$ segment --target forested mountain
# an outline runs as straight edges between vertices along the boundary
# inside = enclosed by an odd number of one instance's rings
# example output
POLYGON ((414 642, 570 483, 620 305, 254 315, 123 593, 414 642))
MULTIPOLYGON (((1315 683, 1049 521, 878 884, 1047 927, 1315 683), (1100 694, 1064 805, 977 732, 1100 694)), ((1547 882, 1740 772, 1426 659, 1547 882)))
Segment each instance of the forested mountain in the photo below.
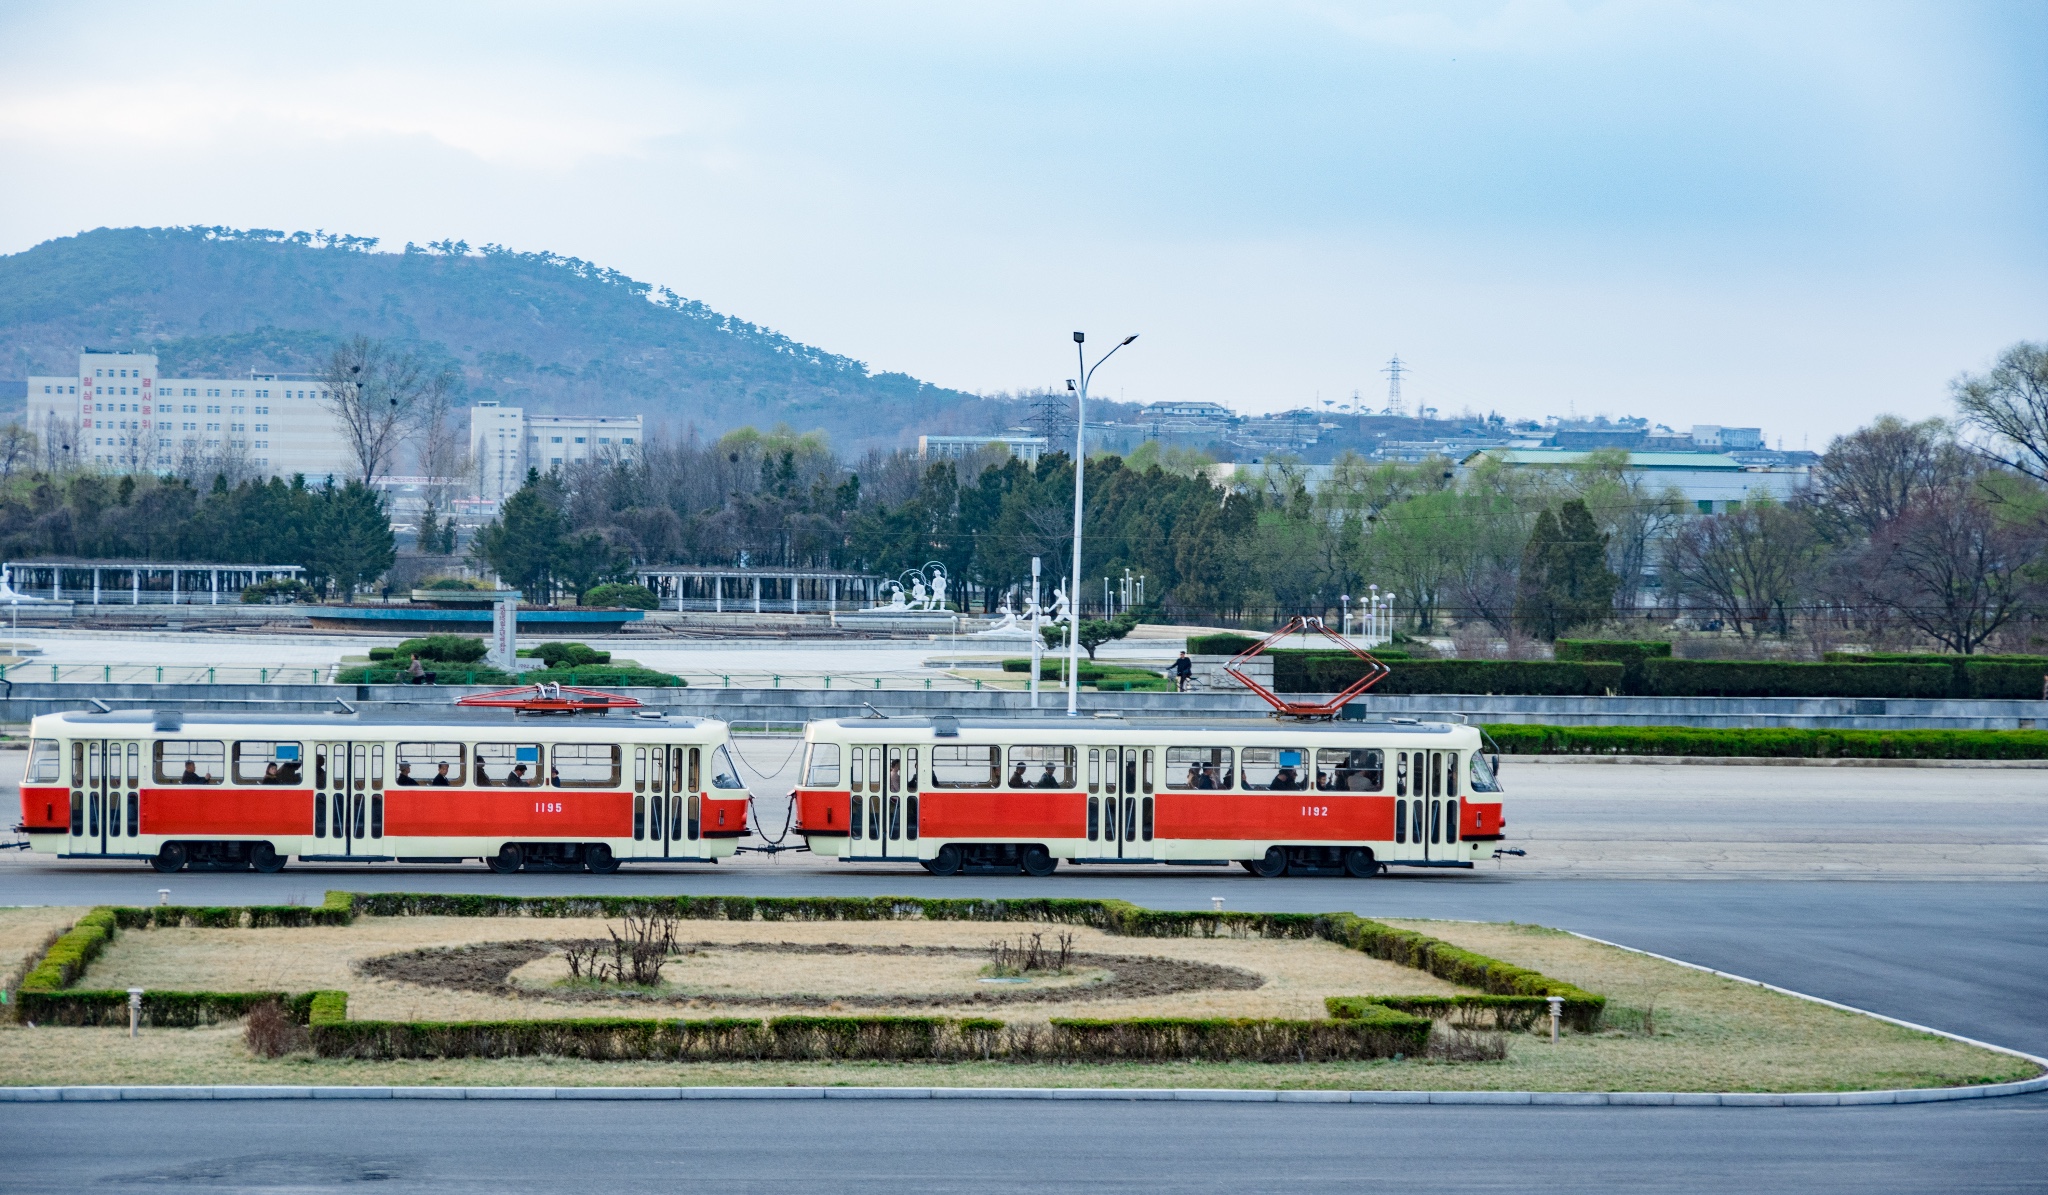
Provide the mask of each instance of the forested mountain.
POLYGON ((79 348, 155 350, 167 376, 313 371, 338 339, 358 333, 394 340, 458 366, 471 399, 493 399, 543 412, 643 413, 651 424, 706 432, 786 422, 799 430, 824 430, 841 446, 902 444, 923 432, 971 433, 998 430, 1025 417, 1024 404, 939 388, 801 343, 595 264, 561 256, 447 242, 380 253, 370 238, 194 227, 99 229, 0 257, 0 379, 72 371, 79 348))

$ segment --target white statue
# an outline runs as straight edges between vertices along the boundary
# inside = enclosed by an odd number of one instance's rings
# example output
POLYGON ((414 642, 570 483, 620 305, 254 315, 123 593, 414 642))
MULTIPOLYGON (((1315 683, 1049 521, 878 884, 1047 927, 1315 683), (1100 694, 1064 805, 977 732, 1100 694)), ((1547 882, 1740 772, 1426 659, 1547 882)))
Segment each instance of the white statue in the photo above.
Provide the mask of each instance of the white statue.
POLYGON ((948 578, 942 567, 934 565, 928 609, 937 610, 947 610, 947 592, 949 585, 948 578))
POLYGON ((1063 583, 1056 585, 1049 623, 1055 625, 1061 624, 1069 620, 1070 609, 1069 596, 1065 593, 1063 583))
POLYGON ((907 610, 904 591, 901 585, 895 582, 888 582, 886 588, 888 601, 883 604, 883 608, 893 611, 907 610))
POLYGON ((924 610, 929 608, 928 592, 923 578, 920 573, 912 582, 912 596, 910 604, 911 609, 924 610))

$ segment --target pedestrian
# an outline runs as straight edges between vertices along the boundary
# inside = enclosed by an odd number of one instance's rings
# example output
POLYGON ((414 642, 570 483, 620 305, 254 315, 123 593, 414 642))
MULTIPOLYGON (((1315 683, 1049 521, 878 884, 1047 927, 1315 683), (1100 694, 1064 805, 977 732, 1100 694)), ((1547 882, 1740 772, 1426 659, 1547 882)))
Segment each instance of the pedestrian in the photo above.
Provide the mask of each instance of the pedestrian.
POLYGON ((407 671, 410 679, 409 683, 416 685, 423 684, 432 685, 436 683, 436 674, 427 671, 416 653, 411 656, 407 671))
POLYGON ((1192 674, 1192 662, 1186 651, 1182 649, 1172 666, 1172 672, 1176 679, 1177 692, 1185 692, 1191 684, 1192 674))

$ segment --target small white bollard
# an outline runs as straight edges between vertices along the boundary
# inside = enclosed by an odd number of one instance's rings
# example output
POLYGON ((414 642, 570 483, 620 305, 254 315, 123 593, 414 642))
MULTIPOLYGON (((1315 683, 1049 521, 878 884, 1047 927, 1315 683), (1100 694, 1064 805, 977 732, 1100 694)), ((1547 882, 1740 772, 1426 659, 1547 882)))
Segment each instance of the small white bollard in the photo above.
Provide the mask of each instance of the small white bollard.
POLYGON ((1546 997, 1549 1006, 1551 1041, 1554 1046, 1559 1039, 1563 998, 1555 995, 1546 997))
POLYGON ((167 906, 171 889, 165 888, 159 888, 159 902, 160 906, 167 906))
POLYGON ((127 989, 130 1020, 130 1034, 131 1038, 139 1036, 139 1023, 142 1005, 142 999, 145 989, 136 987, 127 989))
POLYGON ((1221 896, 1211 896, 1212 907, 1212 911, 1220 912, 1223 910, 1225 898, 1221 896))

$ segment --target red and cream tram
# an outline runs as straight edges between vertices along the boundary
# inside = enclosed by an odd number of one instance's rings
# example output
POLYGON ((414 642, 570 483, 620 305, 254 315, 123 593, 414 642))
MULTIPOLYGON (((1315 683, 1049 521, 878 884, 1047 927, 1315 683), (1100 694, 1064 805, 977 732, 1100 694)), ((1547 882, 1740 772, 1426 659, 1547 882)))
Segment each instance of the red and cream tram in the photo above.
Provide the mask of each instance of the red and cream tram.
POLYGON ((1428 722, 1125 721, 1115 720, 863 718, 813 722, 808 727, 795 824, 814 852, 850 860, 918 862, 934 874, 953 874, 964 867, 1015 866, 1032 875, 1050 874, 1060 863, 1187 863, 1236 861, 1258 876, 1340 872, 1363 878, 1393 866, 1469 868, 1493 852, 1504 830, 1498 784, 1476 727, 1428 722))
POLYGON ((212 714, 138 711, 50 714, 34 718, 22 799, 22 827, 36 851, 71 857, 137 859, 169 872, 193 863, 275 871, 294 855, 305 861, 455 862, 480 858, 495 871, 568 868, 606 873, 633 861, 711 861, 731 855, 747 830, 748 792, 738 776, 724 722, 644 713, 625 719, 516 717, 512 710, 450 709, 398 717, 212 714))

